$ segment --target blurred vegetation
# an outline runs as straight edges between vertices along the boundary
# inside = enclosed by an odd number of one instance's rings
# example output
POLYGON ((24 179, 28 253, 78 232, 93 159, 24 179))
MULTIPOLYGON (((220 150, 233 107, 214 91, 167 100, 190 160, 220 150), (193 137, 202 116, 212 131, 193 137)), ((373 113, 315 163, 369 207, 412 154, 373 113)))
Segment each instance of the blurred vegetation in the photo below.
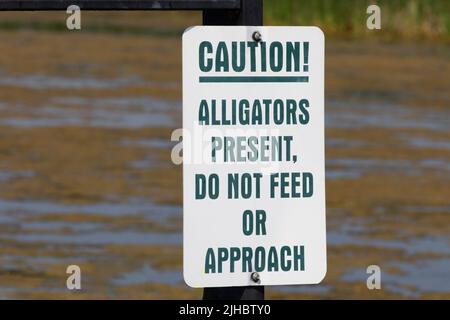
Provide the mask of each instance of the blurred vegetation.
MULTIPOLYGON (((170 37, 179 37, 188 26, 197 25, 202 25, 202 16, 200 11, 89 11, 82 11, 81 18, 81 28, 82 33, 121 34, 149 36, 170 37)), ((65 11, 25 11, 21 12, 0 12, 0 30, 10 31, 19 30, 41 31, 48 32, 68 32, 66 25, 66 20, 68 16, 65 11)), ((71 31, 76 34, 79 31, 71 31)))
MULTIPOLYGON (((269 25, 317 25, 329 36, 352 38, 361 38, 365 36, 393 39, 410 39, 415 40, 426 39, 450 42, 450 0, 264 0, 264 24, 269 25), (370 4, 376 4, 381 7, 382 30, 367 30, 366 21, 369 15, 365 12, 370 4)), ((167 37, 178 37, 188 25, 202 25, 201 12, 153 11, 149 12, 141 11, 114 11, 110 12, 88 11, 82 13, 82 32, 125 34, 148 35, 167 37)), ((63 12, 0 12, 0 30, 29 30, 59 32, 66 32, 66 22, 67 14, 63 12)))
POLYGON ((359 37, 376 32, 383 37, 417 39, 450 39, 450 0, 313 0, 264 0, 265 25, 315 25, 321 27, 323 31, 329 34, 351 37, 359 37), (366 10, 370 4, 377 4, 381 9, 381 30, 368 30, 366 26, 367 15, 366 10))

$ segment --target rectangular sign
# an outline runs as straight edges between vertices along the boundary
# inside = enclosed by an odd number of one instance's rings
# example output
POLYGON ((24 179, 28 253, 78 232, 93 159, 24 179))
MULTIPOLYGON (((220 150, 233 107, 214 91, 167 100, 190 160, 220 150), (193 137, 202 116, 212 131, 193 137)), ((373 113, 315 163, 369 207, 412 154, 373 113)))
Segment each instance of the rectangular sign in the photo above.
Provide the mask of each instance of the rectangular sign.
POLYGON ((317 27, 199 26, 187 29, 183 35, 183 116, 184 280, 191 287, 212 287, 266 285, 311 284, 319 283, 326 274, 325 176, 324 153, 324 34, 317 27))

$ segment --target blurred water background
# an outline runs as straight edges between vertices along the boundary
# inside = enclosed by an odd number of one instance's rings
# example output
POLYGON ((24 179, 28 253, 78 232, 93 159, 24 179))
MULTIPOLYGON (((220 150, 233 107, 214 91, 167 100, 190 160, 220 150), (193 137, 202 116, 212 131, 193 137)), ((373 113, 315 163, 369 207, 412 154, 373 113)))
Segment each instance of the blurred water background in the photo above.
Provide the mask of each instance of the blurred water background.
MULTIPOLYGON (((172 130, 181 127, 181 33, 188 26, 201 24, 201 13, 157 12, 82 12, 82 32, 65 31, 65 13, 0 13, 0 298, 135 298, 154 299, 199 298, 202 291, 186 287, 182 278, 182 201, 181 168, 170 161, 172 130), (82 269, 82 291, 72 292, 66 289, 66 266, 77 263, 82 269)), ((450 62, 448 1, 379 1, 387 30, 370 32, 365 29, 365 1, 266 1, 266 24, 320 25, 326 33, 326 129, 328 273, 322 284, 314 286, 267 287, 267 298, 450 298, 450 62), (366 267, 373 263, 382 268, 382 291, 366 289, 366 267), (413 29, 400 25, 401 17, 408 17, 413 29)))

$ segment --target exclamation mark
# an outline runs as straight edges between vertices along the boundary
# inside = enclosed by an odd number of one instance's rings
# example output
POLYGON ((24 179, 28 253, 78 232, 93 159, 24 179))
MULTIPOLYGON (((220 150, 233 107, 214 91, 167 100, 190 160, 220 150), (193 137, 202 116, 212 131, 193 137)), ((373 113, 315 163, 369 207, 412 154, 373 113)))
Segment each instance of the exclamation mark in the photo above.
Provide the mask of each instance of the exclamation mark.
POLYGON ((303 42, 303 55, 304 59, 303 70, 304 72, 308 72, 309 70, 308 62, 309 52, 309 42, 303 42))

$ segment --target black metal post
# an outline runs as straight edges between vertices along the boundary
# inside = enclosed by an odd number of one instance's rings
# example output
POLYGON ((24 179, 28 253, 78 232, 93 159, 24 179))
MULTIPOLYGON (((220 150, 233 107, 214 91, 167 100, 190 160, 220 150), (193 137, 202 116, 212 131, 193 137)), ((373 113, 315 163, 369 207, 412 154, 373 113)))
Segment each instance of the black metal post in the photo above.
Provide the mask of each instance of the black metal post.
POLYGON ((241 5, 239 9, 203 9, 203 25, 240 25, 259 26, 263 25, 263 0, 241 0, 241 5))
POLYGON ((204 10, 208 9, 221 10, 238 10, 241 4, 239 0, 0 0, 0 11, 31 11, 54 10, 66 10, 69 5, 78 5, 81 10, 170 10, 204 10))
MULTIPOLYGON (((263 0, 241 0, 241 5, 240 9, 229 9, 225 10, 221 9, 207 9, 203 10, 203 25, 240 25, 259 26, 263 25, 263 0)), ((203 292, 203 300, 264 300, 264 286, 245 286, 243 287, 227 287, 205 288, 203 292)))

